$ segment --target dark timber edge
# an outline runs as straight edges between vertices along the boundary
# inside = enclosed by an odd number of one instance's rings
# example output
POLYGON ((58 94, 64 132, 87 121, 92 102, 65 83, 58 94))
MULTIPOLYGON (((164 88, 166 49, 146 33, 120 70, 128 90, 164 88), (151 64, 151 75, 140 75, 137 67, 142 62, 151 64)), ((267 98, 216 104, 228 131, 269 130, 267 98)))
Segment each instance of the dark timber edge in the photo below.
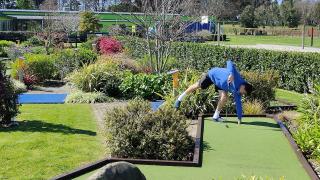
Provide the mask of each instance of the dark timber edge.
POLYGON ((294 150, 294 151, 300 162, 309 176, 312 180, 319 180, 319 178, 317 174, 311 165, 301 151, 293 138, 291 134, 284 124, 283 123, 283 122, 279 120, 277 116, 274 116, 274 119, 278 124, 282 130, 282 131, 288 140, 291 146, 294 150))
POLYGON ((195 141, 195 146, 194 150, 193 161, 180 161, 158 160, 138 159, 116 158, 109 157, 83 166, 70 172, 65 173, 55 177, 51 179, 53 180, 67 180, 78 177, 85 174, 98 169, 110 163, 115 162, 123 161, 128 162, 133 164, 148 165, 172 166, 196 167, 201 167, 202 165, 202 156, 203 140, 204 120, 204 116, 200 115, 198 118, 197 129, 195 141))

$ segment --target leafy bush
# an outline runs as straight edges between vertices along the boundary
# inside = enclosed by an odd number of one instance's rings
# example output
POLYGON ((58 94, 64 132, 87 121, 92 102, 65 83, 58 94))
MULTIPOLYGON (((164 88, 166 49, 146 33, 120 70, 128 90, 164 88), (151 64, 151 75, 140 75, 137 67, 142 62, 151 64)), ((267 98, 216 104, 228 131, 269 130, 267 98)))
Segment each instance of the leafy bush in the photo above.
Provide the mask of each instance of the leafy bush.
POLYGON ((102 103, 109 102, 113 101, 113 99, 100 92, 93 92, 87 93, 79 91, 75 92, 74 92, 68 95, 66 99, 66 103, 102 103))
POLYGON ((84 65, 88 65, 95 62, 97 59, 97 54, 93 52, 94 51, 87 49, 81 48, 76 50, 72 49, 65 49, 55 54, 55 64, 60 73, 61 78, 63 78, 68 74, 77 69, 84 66, 84 65))
POLYGON ((152 159, 169 160, 188 160, 188 154, 191 153, 194 146, 194 142, 186 130, 188 126, 187 119, 172 108, 166 108, 153 112, 149 103, 149 102, 141 100, 130 101, 126 108, 116 108, 107 113, 106 114, 106 128, 108 133, 107 138, 107 143, 109 144, 112 156, 124 158, 152 159))
POLYGON ((13 61, 27 53, 31 53, 32 52, 30 48, 28 47, 21 46, 15 45, 5 48, 5 50, 7 54, 9 59, 13 60, 13 61))
POLYGON ((243 113, 246 115, 259 115, 264 113, 264 108, 262 103, 257 100, 252 100, 254 101, 245 101, 243 104, 243 113))
POLYGON ((273 71, 258 72, 254 71, 249 71, 247 72, 241 72, 242 76, 251 84, 253 85, 254 89, 251 95, 247 97, 246 98, 250 101, 252 101, 256 100, 260 102, 261 102, 264 107, 268 107, 269 106, 271 101, 275 99, 275 89, 277 86, 279 80, 279 76, 277 72, 273 71))
MULTIPOLYGON (((297 91, 298 92, 308 92, 310 91, 308 83, 313 80, 320 80, 320 56, 316 53, 284 52, 265 50, 254 49, 234 48, 222 46, 216 46, 205 44, 178 42, 172 44, 171 56, 177 59, 176 67, 183 69, 190 68, 204 71, 212 67, 218 66, 219 67, 224 67, 226 59, 229 58, 234 59, 239 70, 250 71, 252 70, 262 72, 267 71, 271 69, 279 72, 279 87, 284 89, 297 91)), ((130 54, 134 57, 143 58, 146 54, 145 48, 146 47, 146 41, 142 39, 129 37, 123 38, 119 37, 116 39, 119 39, 130 54)))
POLYGON ((122 81, 123 74, 127 72, 125 71, 121 71, 119 70, 119 66, 117 63, 111 62, 106 62, 102 63, 98 63, 85 66, 82 69, 78 70, 71 74, 68 78, 77 88, 85 92, 102 92, 109 96, 116 97, 117 97, 122 94, 121 93, 119 87, 122 81))
POLYGON ((320 85, 315 85, 313 94, 305 98, 301 104, 298 109, 301 114, 298 120, 299 123, 297 132, 294 135, 294 137, 301 150, 310 158, 314 158, 320 161, 320 85))
POLYGON ((95 44, 97 40, 96 38, 87 38, 89 39, 85 42, 81 44, 81 48, 92 50, 94 50, 92 46, 92 44, 95 44))
POLYGON ((0 57, 7 57, 7 53, 5 49, 7 47, 13 46, 15 44, 13 42, 4 40, 0 40, 0 57))
POLYGON ((41 46, 45 45, 44 41, 40 40, 37 36, 33 36, 31 37, 26 41, 23 43, 24 45, 31 46, 41 46))
POLYGON ((169 80, 169 76, 165 75, 157 75, 139 74, 133 75, 135 74, 128 74, 124 79, 120 86, 120 90, 121 90, 124 96, 128 98, 139 97, 150 100, 156 100, 161 99, 161 97, 169 91, 172 89, 170 87, 171 81, 169 80))
POLYGON ((120 71, 121 70, 128 70, 135 74, 137 73, 141 73, 142 71, 142 69, 138 63, 133 59, 129 58, 125 55, 121 53, 115 55, 115 54, 111 56, 109 55, 103 55, 99 56, 98 60, 96 61, 101 62, 110 62, 108 61, 114 62, 118 64, 119 64, 120 71))
POLYGON ((11 119, 15 117, 18 113, 18 109, 17 102, 18 96, 16 92, 15 91, 13 84, 8 76, 5 75, 6 69, 4 65, 0 63, 0 120, 1 124, 8 125, 11 121, 11 119))
POLYGON ((97 48, 100 54, 111 54, 121 52, 122 48, 122 47, 121 43, 117 40, 113 38, 109 37, 100 37, 97 41, 97 48))
MULTIPOLYGON (((36 79, 37 81, 42 82, 49 79, 55 78, 56 74, 57 74, 57 70, 54 64, 54 59, 51 55, 39 54, 25 54, 24 67, 23 65, 22 70, 28 80, 32 77, 32 79, 36 79)), ((12 77, 16 78, 17 80, 18 76, 18 72, 19 68, 18 66, 19 62, 18 58, 12 65, 12 69, 11 73, 12 77)))
POLYGON ((25 84, 17 80, 13 79, 12 80, 12 81, 15 93, 17 94, 21 94, 22 93, 27 92, 27 88, 25 84))

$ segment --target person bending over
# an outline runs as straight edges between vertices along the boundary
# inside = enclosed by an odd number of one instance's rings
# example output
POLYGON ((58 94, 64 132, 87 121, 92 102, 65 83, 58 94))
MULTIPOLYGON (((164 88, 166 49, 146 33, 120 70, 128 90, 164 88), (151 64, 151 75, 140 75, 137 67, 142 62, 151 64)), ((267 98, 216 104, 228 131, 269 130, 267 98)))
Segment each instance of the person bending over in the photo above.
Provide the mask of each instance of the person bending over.
POLYGON ((219 92, 219 99, 217 107, 213 116, 213 120, 218 122, 222 120, 220 116, 220 112, 225 105, 227 101, 228 96, 228 92, 233 93, 234 99, 236 105, 236 109, 238 120, 238 124, 241 124, 242 116, 242 107, 241 96, 246 94, 250 94, 253 90, 253 86, 248 83, 242 78, 240 74, 237 70, 234 64, 231 60, 227 60, 227 68, 220 68, 216 67, 212 68, 206 73, 202 77, 198 82, 192 85, 184 92, 179 96, 174 105, 175 108, 178 109, 182 101, 185 96, 190 94, 200 88, 203 89, 207 89, 209 86, 214 85, 217 92, 219 92))

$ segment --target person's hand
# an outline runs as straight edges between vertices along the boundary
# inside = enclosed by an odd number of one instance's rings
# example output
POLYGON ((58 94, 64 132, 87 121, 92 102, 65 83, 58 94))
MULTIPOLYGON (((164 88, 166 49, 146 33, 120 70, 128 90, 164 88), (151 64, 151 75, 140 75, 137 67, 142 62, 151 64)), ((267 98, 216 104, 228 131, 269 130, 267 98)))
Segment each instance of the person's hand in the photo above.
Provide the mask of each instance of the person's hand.
POLYGON ((231 84, 234 80, 234 76, 233 75, 229 75, 228 78, 228 84, 231 84))

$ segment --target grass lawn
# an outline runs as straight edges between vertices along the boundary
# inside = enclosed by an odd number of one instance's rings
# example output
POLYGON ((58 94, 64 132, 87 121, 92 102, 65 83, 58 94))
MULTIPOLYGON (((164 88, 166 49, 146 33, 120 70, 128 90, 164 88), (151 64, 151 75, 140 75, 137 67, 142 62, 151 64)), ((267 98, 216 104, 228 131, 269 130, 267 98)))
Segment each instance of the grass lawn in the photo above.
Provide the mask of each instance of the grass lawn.
POLYGON ((20 107, 21 113, 18 117, 20 124, 18 127, 10 129, 0 129, 0 160, 1 164, 0 169, 0 179, 47 179, 78 167, 83 164, 100 159, 104 153, 101 136, 97 134, 97 126, 92 114, 90 105, 24 105, 20 107))
MULTIPOLYGON (((281 36, 249 36, 237 35, 239 36, 231 35, 226 36, 228 37, 230 41, 223 42, 223 44, 230 45, 247 45, 266 44, 281 45, 300 46, 302 42, 301 37, 281 36)), ((320 38, 315 38, 314 41, 314 46, 312 47, 316 47, 320 48, 320 38)), ((310 37, 306 37, 305 42, 305 47, 309 47, 311 42, 310 37)))
MULTIPOLYGON (((290 146, 289 143, 276 123, 272 119, 262 118, 244 118, 244 124, 239 126, 229 121, 229 129, 220 123, 214 123, 208 118, 205 123, 203 164, 202 167, 179 167, 157 166, 139 165, 140 170, 146 175, 147 179, 158 180, 196 180, 194 179, 209 180, 216 179, 229 180, 241 178, 243 174, 248 177, 254 175, 276 179, 283 177, 289 180, 305 180, 309 178, 290 146)), ((88 174, 77 179, 85 179, 90 175, 88 174)), ((229 118, 231 120, 235 123, 235 119, 229 118)))
POLYGON ((296 93, 298 92, 291 91, 280 89, 276 89, 276 99, 282 101, 280 100, 287 102, 297 105, 299 105, 300 104, 302 100, 305 96, 304 94, 296 93))

